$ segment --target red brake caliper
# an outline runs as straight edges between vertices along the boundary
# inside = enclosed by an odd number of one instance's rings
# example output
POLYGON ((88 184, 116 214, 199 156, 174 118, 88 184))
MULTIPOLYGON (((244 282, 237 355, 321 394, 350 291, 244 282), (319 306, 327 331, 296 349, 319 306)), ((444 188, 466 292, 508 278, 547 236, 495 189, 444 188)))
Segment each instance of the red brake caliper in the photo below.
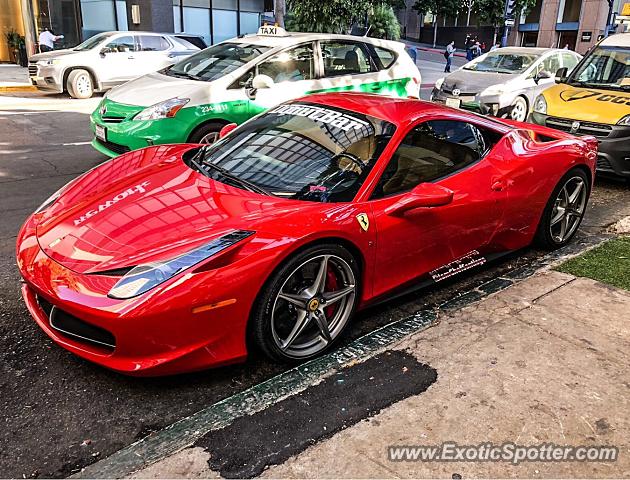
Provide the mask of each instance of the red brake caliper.
MULTIPOLYGON (((339 286, 337 278, 333 270, 329 264, 327 271, 327 276, 326 280, 325 289, 328 292, 338 290, 339 286)), ((335 310, 335 305, 330 305, 332 306, 325 307, 325 311, 326 317, 330 319, 333 314, 335 310)))

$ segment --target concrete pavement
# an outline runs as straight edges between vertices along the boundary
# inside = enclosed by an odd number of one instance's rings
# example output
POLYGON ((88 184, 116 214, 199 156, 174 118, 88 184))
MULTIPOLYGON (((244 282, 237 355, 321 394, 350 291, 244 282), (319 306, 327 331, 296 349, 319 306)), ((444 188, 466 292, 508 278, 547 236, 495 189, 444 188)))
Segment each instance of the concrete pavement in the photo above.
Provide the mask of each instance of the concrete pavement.
MULTIPOLYGON (((627 322, 630 309, 630 293, 590 280, 556 272, 547 267, 533 277, 460 310, 443 316, 438 326, 403 340, 395 348, 409 353, 438 371, 437 381, 425 392, 396 403, 378 414, 308 448, 281 464, 269 467, 261 476, 268 478, 459 478, 463 477, 596 478, 627 477, 630 473, 630 448, 628 408, 630 327, 627 322), (536 445, 549 442, 559 445, 606 445, 620 448, 617 462, 525 462, 515 465, 505 462, 453 462, 389 461, 388 446, 440 445, 451 440, 461 445, 512 442, 521 445, 536 445)), ((135 474, 134 478, 213 478, 219 475, 208 467, 210 456, 203 447, 187 448, 135 474)))
POLYGON ((36 91, 35 87, 31 85, 28 74, 28 70, 27 68, 12 64, 0 64, 0 93, 17 92, 27 92, 36 91))

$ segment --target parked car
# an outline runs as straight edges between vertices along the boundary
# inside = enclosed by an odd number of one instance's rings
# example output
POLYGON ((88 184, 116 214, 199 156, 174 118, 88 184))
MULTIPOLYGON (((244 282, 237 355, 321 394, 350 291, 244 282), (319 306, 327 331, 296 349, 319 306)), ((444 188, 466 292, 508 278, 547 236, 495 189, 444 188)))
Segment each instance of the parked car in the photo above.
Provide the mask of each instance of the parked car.
POLYGON ((89 98, 96 92, 101 92, 142 75, 164 68, 187 56, 201 50, 184 38, 180 38, 175 34, 167 34, 148 32, 121 32, 115 31, 100 33, 71 49, 55 50, 30 56, 28 68, 31 83, 43 91, 61 93, 67 91, 73 98, 89 98))
POLYGON ((206 49, 173 66, 137 79, 110 91, 90 117, 95 136, 92 146, 103 153, 112 156, 151 145, 183 142, 210 143, 216 140, 222 127, 231 122, 239 124, 274 105, 312 92, 357 91, 400 96, 419 96, 420 72, 408 54, 403 43, 369 38, 343 35, 289 33, 278 27, 261 27, 258 33, 229 40, 206 49))
POLYGON ((458 107, 496 116, 509 117, 518 121, 525 121, 537 95, 553 83, 553 77, 560 68, 572 69, 581 59, 581 55, 569 50, 522 47, 505 47, 489 52, 471 61, 456 71, 437 81, 431 95, 431 100, 453 107, 458 107))
POLYGON ((84 358, 114 370, 131 375, 172 374, 243 361, 253 346, 277 361, 294 362, 316 357, 332 347, 349 327, 356 311, 411 289, 438 283, 535 242, 551 250, 566 245, 575 234, 586 210, 594 174, 597 142, 593 137, 580 138, 545 127, 506 120, 501 121, 422 101, 355 93, 315 94, 275 107, 240 126, 224 126, 219 141, 211 145, 185 144, 153 146, 128 153, 98 166, 62 188, 27 219, 17 238, 17 264, 24 281, 22 291, 27 307, 39 326, 59 345, 84 358))
POLYGON ((547 89, 535 100, 530 120, 535 123, 578 135, 595 135, 599 141, 597 169, 600 173, 622 177, 630 180, 630 33, 621 33, 607 37, 590 50, 579 65, 570 73, 564 70, 557 73, 555 85, 547 89))

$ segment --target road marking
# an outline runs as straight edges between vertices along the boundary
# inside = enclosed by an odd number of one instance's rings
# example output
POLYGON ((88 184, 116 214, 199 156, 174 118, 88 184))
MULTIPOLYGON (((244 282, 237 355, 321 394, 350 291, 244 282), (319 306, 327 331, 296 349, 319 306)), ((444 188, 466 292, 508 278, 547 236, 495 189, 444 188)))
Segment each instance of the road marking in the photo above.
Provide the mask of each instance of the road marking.
MULTIPOLYGON (((85 145, 89 145, 93 142, 89 141, 85 141, 83 142, 78 142, 62 143, 61 146, 74 146, 85 145)), ((52 144, 53 147, 56 144, 52 144)))
POLYGON ((190 446, 210 431, 226 427, 237 418, 256 413, 279 401, 303 391, 314 383, 333 374, 341 368, 355 362, 362 362, 386 350, 407 337, 438 324, 438 312, 458 310, 527 278, 542 269, 549 269, 567 259, 611 239, 612 235, 592 235, 577 239, 567 246, 536 259, 529 265, 518 267, 479 286, 447 301, 435 308, 422 309, 410 316, 393 322, 355 340, 346 346, 291 369, 212 405, 190 416, 180 420, 114 453, 108 457, 86 467, 68 478, 124 478, 145 467, 190 446))

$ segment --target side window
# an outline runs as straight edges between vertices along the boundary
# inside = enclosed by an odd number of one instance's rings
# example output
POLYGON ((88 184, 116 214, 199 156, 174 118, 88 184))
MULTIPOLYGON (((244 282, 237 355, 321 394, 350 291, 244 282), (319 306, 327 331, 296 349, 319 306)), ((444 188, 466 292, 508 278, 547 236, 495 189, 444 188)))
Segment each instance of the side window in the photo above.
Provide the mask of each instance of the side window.
POLYGON ((369 54, 365 46, 360 43, 352 42, 321 42, 321 47, 324 66, 324 77, 330 77, 366 73, 368 73, 374 70, 369 54))
POLYGON ((396 59, 396 55, 393 51, 380 47, 375 46, 374 49, 379 63, 380 62, 382 69, 386 69, 390 67, 394 63, 396 59))
POLYGON ((542 69, 548 73, 553 77, 557 71, 560 67, 560 56, 557 54, 552 54, 546 58, 543 62, 543 67, 542 69))
POLYGON ((168 42, 164 37, 158 36, 141 35, 137 38, 139 38, 139 46, 141 51, 162 51, 166 50, 171 47, 168 42))
POLYGON ((258 74, 263 74, 267 75, 273 79, 275 83, 286 81, 292 81, 309 80, 315 78, 314 53, 312 44, 307 44, 288 50, 279 53, 266 60, 258 66, 258 74))
POLYGON ((233 82, 228 88, 229 89, 240 89, 246 87, 251 80, 252 80, 255 75, 255 70, 253 69, 247 72, 233 82))
POLYGON ((107 53, 123 53, 136 51, 136 47, 133 36, 123 36, 125 37, 120 37, 109 42, 104 48, 107 53))
POLYGON ((372 198, 378 198, 408 191, 421 183, 433 181, 457 171, 479 160, 485 152, 486 148, 484 139, 480 131, 474 126, 468 123, 450 120, 436 120, 423 123, 408 133, 396 150, 378 183, 372 198))
POLYGON ((562 59, 563 67, 567 68, 569 73, 570 73, 572 69, 576 66, 579 61, 578 57, 569 53, 563 53, 562 55, 562 59))

